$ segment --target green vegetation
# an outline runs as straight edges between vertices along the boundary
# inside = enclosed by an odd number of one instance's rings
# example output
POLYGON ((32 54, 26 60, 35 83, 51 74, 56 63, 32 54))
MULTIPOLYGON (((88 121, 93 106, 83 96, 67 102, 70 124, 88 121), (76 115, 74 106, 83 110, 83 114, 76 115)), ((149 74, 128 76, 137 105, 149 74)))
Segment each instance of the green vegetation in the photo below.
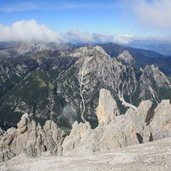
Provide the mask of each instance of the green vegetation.
POLYGON ((49 82, 48 86, 50 90, 53 90, 54 88, 54 84, 50 82, 49 82))
POLYGON ((160 88, 159 92, 160 96, 164 99, 170 99, 171 101, 171 89, 164 88, 160 88))
POLYGON ((60 128, 64 131, 65 135, 69 135, 71 131, 71 127, 62 127, 60 128))

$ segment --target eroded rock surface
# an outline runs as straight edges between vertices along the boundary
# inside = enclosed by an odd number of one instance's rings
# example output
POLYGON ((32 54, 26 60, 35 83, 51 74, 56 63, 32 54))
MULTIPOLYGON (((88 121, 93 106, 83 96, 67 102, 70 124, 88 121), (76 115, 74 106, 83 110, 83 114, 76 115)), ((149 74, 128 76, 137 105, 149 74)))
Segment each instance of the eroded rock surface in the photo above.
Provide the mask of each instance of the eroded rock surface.
POLYGON ((88 138, 92 131, 92 130, 89 123, 88 122, 84 123, 78 123, 77 121, 73 124, 72 129, 69 136, 66 137, 65 140, 62 145, 63 149, 63 151, 64 153, 70 151, 71 151, 77 147, 82 143, 84 144, 86 140, 87 136, 88 138))
POLYGON ((97 109, 96 110, 97 117, 98 119, 99 125, 103 125, 108 124, 113 121, 114 121, 116 116, 119 115, 119 110, 116 102, 111 95, 110 92, 105 89, 101 89, 100 91, 100 95, 97 109))
POLYGON ((162 100, 160 104, 156 107, 153 119, 152 120, 150 125, 151 127, 153 138, 154 140, 158 140, 166 137, 170 137, 171 135, 171 104, 169 100, 162 100))
POLYGON ((25 153, 31 156, 40 156, 43 152, 48 151, 51 153, 55 153, 59 155, 63 154, 62 153, 62 150, 61 145, 64 138, 63 131, 52 121, 46 121, 45 125, 42 127, 29 117, 28 114, 24 114, 21 119, 21 120, 17 125, 18 128, 11 128, 6 131, 1 137, 0 142, 0 161, 5 161, 21 153, 25 153))

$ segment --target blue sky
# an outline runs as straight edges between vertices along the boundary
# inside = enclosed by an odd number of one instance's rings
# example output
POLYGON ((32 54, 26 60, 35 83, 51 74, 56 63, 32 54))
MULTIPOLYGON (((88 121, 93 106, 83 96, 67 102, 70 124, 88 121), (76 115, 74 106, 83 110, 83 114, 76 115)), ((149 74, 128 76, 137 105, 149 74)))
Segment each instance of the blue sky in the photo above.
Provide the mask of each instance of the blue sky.
POLYGON ((3 0, 0 5, 2 9, 0 14, 0 18, 1 24, 10 24, 16 21, 26 19, 24 20, 34 19, 41 23, 45 24, 51 28, 63 32, 67 31, 71 29, 78 29, 82 31, 96 32, 106 34, 118 33, 125 32, 125 26, 127 26, 127 33, 135 32, 136 30, 134 26, 134 20, 124 14, 124 10, 126 10, 126 7, 122 6, 121 3, 117 3, 120 1, 108 0, 109 1, 96 0, 94 1, 90 0, 80 1, 76 0, 68 1, 58 1, 50 0, 32 1, 10 0, 3 0))
MULTIPOLYGON (((0 0, 0 24, 3 31, 7 27, 14 30, 15 29, 11 28, 14 23, 22 21, 36 21, 36 25, 43 24, 49 29, 58 33, 63 34, 77 30, 80 34, 84 32, 87 32, 92 34, 95 33, 102 35, 121 35, 141 37, 154 37, 158 36, 162 37, 166 37, 170 36, 170 31, 171 27, 170 20, 171 14, 168 5, 171 5, 170 0, 104 0, 81 0, 83 1, 75 0, 36 0, 0 0), (162 12, 168 15, 161 15, 162 12), (158 16, 159 22, 157 19, 158 16)), ((0 39, 2 37, 0 34, 0 39)))

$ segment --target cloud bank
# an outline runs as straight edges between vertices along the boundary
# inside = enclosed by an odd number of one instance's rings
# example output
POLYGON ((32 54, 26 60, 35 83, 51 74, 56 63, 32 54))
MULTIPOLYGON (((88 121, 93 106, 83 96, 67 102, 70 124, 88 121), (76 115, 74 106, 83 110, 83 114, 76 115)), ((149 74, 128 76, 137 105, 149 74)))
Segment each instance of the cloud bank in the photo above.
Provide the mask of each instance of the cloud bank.
POLYGON ((142 26, 148 29, 155 30, 171 30, 171 0, 126 0, 127 4, 128 2, 130 3, 130 7, 131 9, 134 13, 141 25, 142 26))
POLYGON ((85 32, 81 32, 78 30, 71 30, 64 34, 62 34, 56 31, 54 31, 47 27, 46 25, 38 23, 36 20, 23 20, 15 22, 11 25, 7 26, 0 24, 0 41, 20 41, 31 42, 33 41, 38 42, 36 41, 45 42, 68 43, 79 43, 77 42, 89 43, 87 42, 93 43, 102 42, 100 43, 109 42, 114 42, 122 44, 126 44, 132 41, 133 40, 133 36, 125 34, 113 35, 105 35, 94 33, 85 32))
POLYGON ((0 41, 41 41, 45 42, 54 41, 58 43, 61 41, 64 41, 64 38, 58 33, 50 29, 46 26, 42 24, 39 24, 37 21, 33 20, 22 20, 17 22, 16 22, 9 26, 5 26, 1 24, 0 25, 0 41))

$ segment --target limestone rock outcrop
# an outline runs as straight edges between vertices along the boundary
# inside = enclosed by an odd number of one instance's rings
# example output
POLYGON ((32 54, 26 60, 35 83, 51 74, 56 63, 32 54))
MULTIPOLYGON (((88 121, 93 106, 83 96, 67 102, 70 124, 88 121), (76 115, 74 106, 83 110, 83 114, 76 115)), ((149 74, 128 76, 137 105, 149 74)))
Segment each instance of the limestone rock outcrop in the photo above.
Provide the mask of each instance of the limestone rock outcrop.
POLYGON ((69 151, 71 151, 77 147, 81 144, 83 143, 83 144, 85 143, 87 136, 88 138, 92 131, 90 124, 88 122, 84 123, 78 123, 77 121, 73 124, 72 129, 69 136, 66 137, 62 145, 63 149, 63 153, 65 153, 69 151))
POLYGON ((119 115, 119 110, 117 106, 116 102, 111 95, 109 91, 105 89, 101 89, 100 92, 98 106, 96 110, 96 114, 98 119, 99 125, 103 125, 108 124, 113 121, 114 121, 116 116, 119 115))
POLYGON ((36 124, 36 122, 29 117, 28 114, 24 114, 21 119, 19 123, 17 124, 17 128, 11 128, 6 131, 1 137, 0 142, 0 161, 5 161, 21 153, 26 153, 27 155, 34 156, 40 156, 43 152, 48 151, 51 153, 56 153, 59 155, 63 154, 62 153, 62 149, 61 145, 63 141, 64 137, 64 134, 62 130, 52 121, 48 120, 42 128, 40 124, 36 124))
POLYGON ((153 137, 154 140, 158 140, 166 137, 171 137, 171 105, 170 100, 162 100, 161 102, 156 108, 154 112, 154 116, 150 124, 153 137))

